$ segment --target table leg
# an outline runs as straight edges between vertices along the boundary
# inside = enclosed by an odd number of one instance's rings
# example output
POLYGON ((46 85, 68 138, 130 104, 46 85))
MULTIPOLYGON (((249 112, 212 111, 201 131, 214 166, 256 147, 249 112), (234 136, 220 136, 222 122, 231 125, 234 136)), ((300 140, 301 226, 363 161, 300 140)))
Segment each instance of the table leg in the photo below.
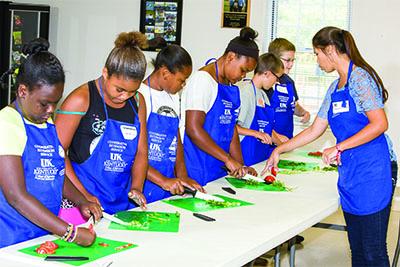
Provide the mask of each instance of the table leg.
POLYGON ((294 267, 295 265, 295 248, 296 240, 296 236, 294 237, 293 238, 289 240, 288 244, 290 253, 289 264, 290 262, 290 267, 294 267))
POLYGON ((280 251, 281 245, 279 245, 275 248, 274 263, 274 267, 280 267, 280 251))

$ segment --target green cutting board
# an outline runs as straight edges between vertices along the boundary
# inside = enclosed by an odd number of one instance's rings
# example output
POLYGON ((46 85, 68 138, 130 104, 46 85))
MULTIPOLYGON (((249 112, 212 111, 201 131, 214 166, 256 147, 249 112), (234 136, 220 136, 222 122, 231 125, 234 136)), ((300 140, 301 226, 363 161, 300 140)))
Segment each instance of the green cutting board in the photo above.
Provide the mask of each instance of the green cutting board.
POLYGON ((289 174, 301 172, 315 171, 319 171, 320 169, 319 165, 318 163, 308 162, 304 162, 288 160, 280 160, 278 164, 279 172, 280 173, 285 174, 289 174))
POLYGON ((132 223, 132 225, 127 226, 119 224, 112 222, 109 227, 109 229, 125 230, 142 231, 168 232, 179 232, 180 215, 178 212, 174 213, 160 212, 131 211, 123 211, 115 214, 115 216, 125 222, 132 223))
POLYGON ((271 184, 259 183, 255 185, 247 184, 245 180, 234 178, 226 178, 226 179, 230 184, 236 188, 240 188, 252 190, 263 191, 289 191, 283 186, 276 186, 271 184))
POLYGON ((183 198, 167 200, 163 200, 163 202, 174 206, 188 210, 194 212, 204 212, 213 210, 243 206, 254 205, 253 203, 231 198, 225 196, 219 195, 214 195, 221 198, 225 200, 225 202, 229 203, 233 206, 226 207, 216 206, 208 204, 205 200, 200 199, 196 198, 183 198))
MULTIPOLYGON (((137 245, 119 241, 97 237, 95 242, 89 247, 85 247, 79 246, 73 243, 69 243, 59 239, 52 241, 59 246, 56 250, 55 256, 84 256, 89 257, 89 260, 79 261, 66 261, 62 263, 64 263, 76 266, 79 266, 96 260, 103 257, 123 251, 137 247, 137 245), (109 245, 105 247, 99 245, 99 243, 104 243, 109 245), (128 245, 129 244, 131 245, 123 248, 122 246, 128 245)), ((19 250, 21 252, 29 255, 44 258, 48 255, 45 254, 38 254, 35 250, 41 245, 39 244, 19 250)))

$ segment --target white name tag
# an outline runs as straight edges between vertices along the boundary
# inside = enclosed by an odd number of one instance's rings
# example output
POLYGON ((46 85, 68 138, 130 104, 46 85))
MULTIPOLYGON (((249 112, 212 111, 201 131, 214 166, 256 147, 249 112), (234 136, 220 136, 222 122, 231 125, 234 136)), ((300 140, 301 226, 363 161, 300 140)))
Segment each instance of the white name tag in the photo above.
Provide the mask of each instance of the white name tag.
POLYGON ((286 86, 278 85, 277 83, 276 88, 276 90, 281 93, 288 94, 288 91, 286 86))
POLYGON ((132 126, 125 125, 121 125, 120 127, 121 133, 122 131, 123 137, 127 140, 133 140, 137 135, 137 131, 136 127, 132 126))
POLYGON ((348 100, 344 101, 332 102, 332 110, 333 114, 336 114, 345 112, 349 112, 349 101, 348 100))

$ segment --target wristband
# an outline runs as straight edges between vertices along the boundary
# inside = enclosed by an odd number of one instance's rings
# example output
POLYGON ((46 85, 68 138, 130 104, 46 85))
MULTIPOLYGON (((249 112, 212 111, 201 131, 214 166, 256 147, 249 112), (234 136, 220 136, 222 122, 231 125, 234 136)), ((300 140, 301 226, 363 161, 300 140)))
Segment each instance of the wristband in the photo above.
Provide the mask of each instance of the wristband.
POLYGON ((69 223, 66 229, 66 230, 65 234, 61 237, 62 240, 67 241, 70 237, 71 236, 74 229, 74 225, 70 223, 69 223))

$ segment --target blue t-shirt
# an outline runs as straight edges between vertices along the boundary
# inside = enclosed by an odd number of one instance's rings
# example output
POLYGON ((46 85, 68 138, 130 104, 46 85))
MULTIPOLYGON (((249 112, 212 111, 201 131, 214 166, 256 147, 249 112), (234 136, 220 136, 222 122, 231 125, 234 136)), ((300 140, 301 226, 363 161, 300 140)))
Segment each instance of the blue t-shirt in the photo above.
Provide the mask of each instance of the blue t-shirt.
MULTIPOLYGON (((352 72, 349 81, 349 93, 353 100, 356 106, 357 112, 366 116, 366 112, 374 110, 383 108, 384 107, 382 95, 380 89, 369 73, 365 70, 360 67, 356 67, 352 72)), ((340 79, 336 79, 338 80, 333 81, 328 90, 319 111, 317 116, 323 119, 328 120, 328 112, 330 107, 331 101, 331 95, 335 89, 340 79)), ((387 141, 392 161, 397 161, 396 155, 393 149, 393 145, 388 135, 385 134, 387 141)), ((344 87, 338 89, 338 91, 344 90, 344 87)))

